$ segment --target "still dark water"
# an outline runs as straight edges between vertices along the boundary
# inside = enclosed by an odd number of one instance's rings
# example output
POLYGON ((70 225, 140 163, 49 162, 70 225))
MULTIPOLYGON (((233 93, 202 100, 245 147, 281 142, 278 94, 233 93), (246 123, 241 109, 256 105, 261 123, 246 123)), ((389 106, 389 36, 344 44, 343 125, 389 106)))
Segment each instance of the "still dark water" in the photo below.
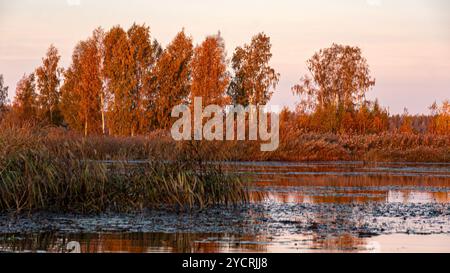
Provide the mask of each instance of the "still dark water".
POLYGON ((82 252, 450 252, 450 164, 433 164, 389 163, 365 165, 357 162, 307 163, 261 162, 257 163, 234 163, 231 169, 252 178, 251 192, 252 200, 251 204, 236 208, 217 208, 202 212, 186 213, 148 212, 139 214, 86 216, 41 214, 13 220, 5 216, 0 217, 0 251, 67 252, 71 249, 82 252))

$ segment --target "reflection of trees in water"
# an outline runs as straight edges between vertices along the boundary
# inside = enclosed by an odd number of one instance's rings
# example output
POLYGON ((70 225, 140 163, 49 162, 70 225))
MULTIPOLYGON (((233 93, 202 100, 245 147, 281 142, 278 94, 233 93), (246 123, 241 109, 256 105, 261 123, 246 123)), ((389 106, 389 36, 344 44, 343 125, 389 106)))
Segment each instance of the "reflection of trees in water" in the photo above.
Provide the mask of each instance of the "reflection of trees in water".
POLYGON ((444 203, 449 203, 450 201, 450 193, 448 192, 433 192, 433 198, 437 201, 435 202, 444 203))
MULTIPOLYGON (((412 193, 416 193, 420 192, 424 198, 432 201, 445 203, 449 202, 450 180, 446 177, 422 176, 403 176, 381 175, 350 175, 346 176, 328 175, 286 175, 282 173, 276 174, 260 174, 255 176, 254 181, 254 185, 258 193, 267 199, 271 199, 283 203, 292 202, 301 203, 305 202, 318 203, 361 203, 373 201, 378 202, 384 202, 389 201, 389 192, 395 191, 401 193, 405 199, 398 202, 406 202, 411 201, 412 193)), ((252 201, 257 202, 258 198, 253 198, 252 201)))
POLYGON ((134 234, 104 234, 98 238, 85 241, 86 248, 81 250, 89 252, 130 252, 134 253, 151 252, 173 252, 184 253, 199 252, 203 253, 228 251, 233 249, 237 249, 241 250, 246 249, 258 251, 264 251, 263 246, 254 244, 248 244, 242 245, 239 241, 254 241, 256 237, 250 236, 241 237, 233 235, 223 234, 209 234, 187 233, 138 233, 134 234))
POLYGON ((68 239, 59 237, 56 233, 48 232, 47 233, 33 234, 16 234, 4 235, 0 237, 0 251, 19 252, 27 251, 36 252, 40 251, 57 252, 65 252, 66 248, 65 247, 70 240, 66 240, 68 239))
POLYGON ((428 192, 406 189, 402 190, 396 191, 389 191, 389 202, 395 202, 410 203, 416 201, 417 199, 421 200, 422 199, 429 200, 433 202, 442 203, 450 203, 450 192, 444 191, 428 191, 428 192))
POLYGON ((105 234, 101 233, 93 234, 59 235, 55 233, 41 233, 16 236, 12 235, 2 237, 0 244, 0 250, 5 251, 31 251, 66 252, 66 244, 71 241, 76 241, 80 243, 82 253, 108 252, 127 252, 134 253, 157 252, 172 252, 185 253, 198 252, 203 253, 231 251, 236 250, 240 251, 263 252, 267 250, 266 245, 258 244, 255 236, 247 235, 242 236, 225 234, 172 233, 124 233, 126 234, 113 233, 105 234))
POLYGON ((344 175, 340 176, 336 175, 319 175, 305 174, 285 175, 281 174, 273 174, 257 175, 254 180, 254 185, 259 186, 319 186, 342 187, 360 187, 369 186, 373 187, 394 186, 405 186, 428 187, 435 187, 450 188, 450 180, 448 177, 430 176, 403 176, 381 175, 344 175))
POLYGON ((325 207, 318 207, 318 209, 309 214, 306 220, 310 229, 313 233, 312 245, 311 248, 330 250, 340 250, 349 251, 359 249, 365 245, 365 241, 358 237, 359 232, 364 232, 364 215, 354 210, 359 210, 359 208, 349 206, 345 208, 332 206, 327 206, 325 207), (344 229, 341 227, 353 227, 353 233, 349 233, 350 231, 348 228, 344 229), (326 234, 325 232, 319 230, 326 230, 326 234))
POLYGON ((314 249, 322 249, 328 251, 348 251, 350 252, 355 251, 355 252, 365 249, 366 242, 363 238, 357 237, 349 233, 345 233, 337 236, 328 236, 324 237, 316 234, 313 237, 311 248, 314 249))
MULTIPOLYGON (((435 172, 431 170, 428 174, 414 176, 414 171, 408 171, 410 176, 390 173, 382 174, 368 173, 371 169, 365 170, 360 167, 353 168, 321 167, 270 166, 266 167, 259 166, 253 169, 254 173, 253 178, 254 191, 261 193, 267 199, 280 203, 312 203, 316 204, 329 203, 327 207, 320 207, 308 215, 307 219, 297 219, 293 214, 291 219, 302 221, 306 221, 309 228, 313 233, 313 247, 331 250, 335 249, 350 250, 357 248, 365 247, 365 241, 358 235, 365 235, 365 220, 364 215, 370 214, 369 210, 366 214, 354 210, 358 207, 333 207, 332 204, 343 204, 377 202, 404 202, 425 201, 445 203, 449 203, 450 179, 446 177, 433 176, 434 174, 449 175, 448 169, 440 169, 435 172), (334 231, 330 234, 319 234, 319 225, 326 226, 323 230, 334 231), (342 226, 355 228, 352 234, 342 232, 342 226), (392 193, 398 194, 402 199, 391 199, 392 193), (330 174, 334 172, 345 172, 350 173, 345 175, 330 174)), ((345 232, 350 232, 347 228, 345 232)))

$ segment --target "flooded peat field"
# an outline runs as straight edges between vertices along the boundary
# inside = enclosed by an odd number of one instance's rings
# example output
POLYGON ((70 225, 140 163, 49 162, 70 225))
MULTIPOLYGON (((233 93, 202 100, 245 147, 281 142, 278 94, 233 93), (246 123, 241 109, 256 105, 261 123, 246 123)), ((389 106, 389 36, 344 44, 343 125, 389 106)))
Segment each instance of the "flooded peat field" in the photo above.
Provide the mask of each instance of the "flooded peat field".
POLYGON ((68 252, 68 245, 82 252, 450 252, 450 164, 381 163, 365 164, 361 162, 299 163, 269 162, 231 163, 227 168, 251 178, 251 201, 248 205, 231 208, 221 207, 188 213, 177 213, 162 211, 151 211, 133 214, 103 214, 94 216, 40 213, 23 216, 0 215, 0 251, 41 252, 68 252))

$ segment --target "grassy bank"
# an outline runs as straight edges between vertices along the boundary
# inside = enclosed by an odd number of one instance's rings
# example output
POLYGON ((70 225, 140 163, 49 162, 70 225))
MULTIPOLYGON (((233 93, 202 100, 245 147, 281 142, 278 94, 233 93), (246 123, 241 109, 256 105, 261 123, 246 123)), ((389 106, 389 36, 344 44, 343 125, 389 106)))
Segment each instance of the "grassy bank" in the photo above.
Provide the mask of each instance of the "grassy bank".
MULTIPOLYGON (((120 144, 127 147, 125 152, 116 146, 113 162, 98 161, 100 153, 94 149, 96 139, 84 139, 73 136, 62 137, 49 130, 32 130, 28 128, 10 128, 1 130, 0 137, 0 212, 27 212, 41 210, 64 212, 93 213, 108 211, 122 212, 139 210, 149 208, 188 209, 201 208, 213 205, 229 205, 247 202, 248 196, 244 181, 239 177, 226 174, 219 166, 191 160, 180 160, 168 162, 150 159, 145 164, 135 164, 125 161, 136 146, 127 142, 120 144)), ((179 159, 186 159, 190 154, 179 154, 179 159)))

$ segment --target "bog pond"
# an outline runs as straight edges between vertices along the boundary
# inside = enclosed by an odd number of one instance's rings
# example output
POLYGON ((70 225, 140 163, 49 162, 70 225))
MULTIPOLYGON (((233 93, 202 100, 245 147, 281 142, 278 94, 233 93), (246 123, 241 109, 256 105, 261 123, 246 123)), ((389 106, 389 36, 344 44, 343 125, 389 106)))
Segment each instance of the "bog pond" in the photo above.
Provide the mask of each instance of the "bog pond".
POLYGON ((201 211, 185 212, 150 211, 131 214, 117 214, 83 215, 40 213, 22 216, 0 215, 0 251, 39 252, 68 252, 72 250, 83 252, 418 252, 450 252, 450 163, 435 164, 397 163, 331 162, 301 163, 272 162, 229 162, 230 170, 251 177, 251 202, 246 205, 231 207, 218 207, 201 211))

